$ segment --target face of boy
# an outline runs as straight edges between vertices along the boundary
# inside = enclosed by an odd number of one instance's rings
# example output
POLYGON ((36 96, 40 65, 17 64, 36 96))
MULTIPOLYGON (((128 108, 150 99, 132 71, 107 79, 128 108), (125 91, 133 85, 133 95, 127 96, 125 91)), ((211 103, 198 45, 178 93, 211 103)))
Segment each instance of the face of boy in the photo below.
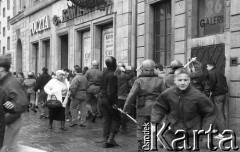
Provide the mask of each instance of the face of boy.
POLYGON ((186 74, 179 74, 175 76, 174 81, 174 82, 179 89, 182 90, 186 90, 188 87, 190 83, 190 77, 186 74))

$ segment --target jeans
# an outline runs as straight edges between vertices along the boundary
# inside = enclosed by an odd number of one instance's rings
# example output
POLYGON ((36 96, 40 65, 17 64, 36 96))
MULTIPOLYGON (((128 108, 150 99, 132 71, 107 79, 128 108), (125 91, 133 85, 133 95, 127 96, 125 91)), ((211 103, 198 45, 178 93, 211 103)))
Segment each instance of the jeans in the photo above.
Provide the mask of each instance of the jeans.
POLYGON ((224 94, 222 95, 215 96, 214 95, 213 100, 215 107, 217 115, 217 117, 215 121, 215 126, 221 134, 222 132, 226 127, 225 126, 224 106, 226 95, 227 94, 224 94))
POLYGON ((71 101, 70 108, 72 119, 72 123, 73 123, 77 124, 78 122, 78 113, 79 109, 81 113, 80 117, 81 116, 80 124, 82 124, 86 122, 86 115, 87 111, 86 104, 86 100, 84 99, 77 99, 75 98, 71 101))

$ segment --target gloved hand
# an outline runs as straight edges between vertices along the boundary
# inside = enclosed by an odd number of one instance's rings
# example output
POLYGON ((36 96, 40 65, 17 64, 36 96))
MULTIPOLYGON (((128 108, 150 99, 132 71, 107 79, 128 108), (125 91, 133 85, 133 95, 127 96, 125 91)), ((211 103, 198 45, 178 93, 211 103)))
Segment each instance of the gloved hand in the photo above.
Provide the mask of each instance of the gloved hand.
POLYGON ((118 109, 118 107, 115 103, 112 107, 114 109, 118 109))

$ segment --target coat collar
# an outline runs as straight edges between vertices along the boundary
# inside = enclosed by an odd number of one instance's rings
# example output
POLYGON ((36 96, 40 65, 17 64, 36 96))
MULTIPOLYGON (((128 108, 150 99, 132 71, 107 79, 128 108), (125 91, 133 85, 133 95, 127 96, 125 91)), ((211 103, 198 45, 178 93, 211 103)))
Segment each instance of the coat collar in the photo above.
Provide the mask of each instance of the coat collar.
POLYGON ((189 92, 191 88, 191 86, 189 84, 188 88, 184 89, 186 90, 180 90, 176 85, 175 87, 177 91, 177 92, 182 94, 183 93, 184 94, 189 92))

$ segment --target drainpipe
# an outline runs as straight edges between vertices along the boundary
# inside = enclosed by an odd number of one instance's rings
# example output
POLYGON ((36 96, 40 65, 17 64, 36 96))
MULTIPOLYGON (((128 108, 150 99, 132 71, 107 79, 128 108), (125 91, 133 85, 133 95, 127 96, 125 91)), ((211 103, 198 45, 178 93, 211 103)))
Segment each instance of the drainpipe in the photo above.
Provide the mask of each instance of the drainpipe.
POLYGON ((133 0, 132 3, 132 24, 131 45, 131 67, 135 67, 135 68, 137 67, 136 63, 137 59, 137 40, 136 42, 137 38, 137 0, 133 0))

